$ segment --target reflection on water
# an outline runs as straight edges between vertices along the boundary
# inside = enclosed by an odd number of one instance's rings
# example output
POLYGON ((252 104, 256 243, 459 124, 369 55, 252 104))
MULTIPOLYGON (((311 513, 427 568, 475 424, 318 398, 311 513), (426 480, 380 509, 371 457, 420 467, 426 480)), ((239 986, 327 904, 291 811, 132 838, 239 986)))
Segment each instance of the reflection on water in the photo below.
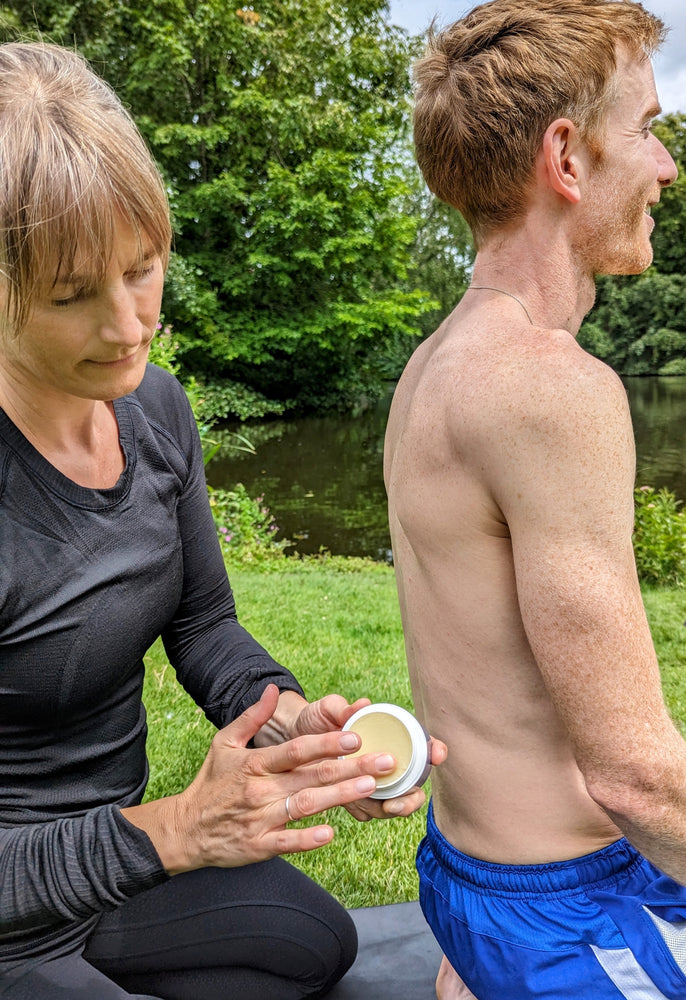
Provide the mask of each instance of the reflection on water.
POLYGON ((263 495, 280 528, 280 536, 294 541, 296 550, 302 553, 317 553, 323 547, 335 555, 368 555, 383 560, 391 557, 382 469, 384 435, 391 395, 357 416, 337 415, 301 418, 285 421, 268 421, 242 430, 256 448, 257 455, 233 452, 213 459, 206 469, 210 485, 229 488, 240 480, 251 495, 263 495))
POLYGON ((623 379, 627 389, 634 427, 637 457, 637 485, 649 485, 657 487, 666 487, 686 502, 686 377, 639 377, 623 379))
MULTIPOLYGON (((378 559, 389 559, 390 551, 382 470, 383 441, 390 397, 356 417, 340 415, 265 422, 242 429, 256 449, 256 456, 235 450, 213 460, 207 469, 210 484, 229 488, 241 481, 252 496, 263 494, 284 536, 295 542, 297 551, 316 554, 322 547, 337 555, 370 555, 378 559)), ((668 488, 686 501, 686 378, 647 377, 625 379, 635 430, 637 453, 637 484, 668 488)))

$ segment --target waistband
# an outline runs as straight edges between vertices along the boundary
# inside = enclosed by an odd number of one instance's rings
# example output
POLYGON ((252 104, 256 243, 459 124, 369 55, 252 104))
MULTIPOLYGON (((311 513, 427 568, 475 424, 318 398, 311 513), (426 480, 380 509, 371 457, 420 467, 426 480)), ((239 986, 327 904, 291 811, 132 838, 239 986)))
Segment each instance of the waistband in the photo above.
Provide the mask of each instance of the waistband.
POLYGON ((433 812, 433 804, 429 803, 426 841, 437 861, 456 879, 469 884, 473 889, 504 893, 564 893, 599 887, 616 881, 619 876, 623 877, 647 862, 642 855, 623 838, 596 852, 566 861, 529 865, 503 865, 480 860, 462 853, 446 840, 436 825, 433 812))

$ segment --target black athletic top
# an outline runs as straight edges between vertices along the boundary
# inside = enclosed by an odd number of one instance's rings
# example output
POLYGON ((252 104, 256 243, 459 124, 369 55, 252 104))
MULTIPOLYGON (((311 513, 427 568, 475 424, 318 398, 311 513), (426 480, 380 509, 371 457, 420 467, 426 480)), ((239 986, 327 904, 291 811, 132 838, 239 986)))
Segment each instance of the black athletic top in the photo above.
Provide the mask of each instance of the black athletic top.
POLYGON ((147 779, 145 712, 141 700, 144 653, 160 634, 180 682, 218 728, 257 700, 267 683, 302 692, 297 682, 239 625, 207 497, 202 452, 195 422, 183 389, 170 374, 150 364, 139 390, 113 403, 127 465, 112 489, 96 490, 78 486, 46 462, 0 409, 0 961, 38 950, 58 951, 88 933, 99 913, 168 878, 147 835, 122 818, 120 808, 141 802, 147 779))

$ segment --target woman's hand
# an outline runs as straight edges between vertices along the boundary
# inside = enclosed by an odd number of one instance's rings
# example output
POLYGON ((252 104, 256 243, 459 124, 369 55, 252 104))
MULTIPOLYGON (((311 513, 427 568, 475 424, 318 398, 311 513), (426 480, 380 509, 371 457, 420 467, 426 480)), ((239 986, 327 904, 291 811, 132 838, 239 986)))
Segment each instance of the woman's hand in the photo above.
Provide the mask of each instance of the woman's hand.
MULTIPOLYGON (((333 729, 340 729, 355 712, 371 703, 369 699, 360 699, 350 706, 343 696, 333 694, 311 703, 305 703, 294 722, 293 731, 303 734, 310 733, 324 733, 333 729)), ((357 820, 366 821, 375 818, 388 818, 411 815, 424 804, 426 797, 421 788, 416 788, 402 796, 393 799, 377 800, 366 797, 346 804, 348 810, 357 820)), ((430 742, 432 766, 437 766, 444 762, 447 757, 447 748, 445 744, 432 738, 430 742)))
POLYGON ((169 874, 208 866, 231 867, 264 860, 278 854, 307 851, 331 842, 335 833, 327 823, 297 830, 287 826, 289 821, 311 816, 338 805, 348 805, 369 795, 376 786, 375 778, 391 771, 395 761, 385 753, 338 759, 360 747, 358 735, 333 731, 299 736, 277 745, 248 750, 247 744, 274 714, 280 693, 274 684, 269 686, 259 701, 214 737, 208 754, 191 786, 178 795, 121 810, 126 819, 147 832, 169 874))

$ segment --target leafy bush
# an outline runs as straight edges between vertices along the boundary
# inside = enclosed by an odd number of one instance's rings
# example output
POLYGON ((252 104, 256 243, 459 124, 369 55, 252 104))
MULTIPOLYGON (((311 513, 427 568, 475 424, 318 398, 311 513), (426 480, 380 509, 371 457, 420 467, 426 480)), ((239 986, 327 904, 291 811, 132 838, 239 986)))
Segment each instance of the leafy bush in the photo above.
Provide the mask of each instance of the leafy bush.
POLYGON ((686 514, 680 509, 682 502, 676 499, 673 493, 664 488, 657 491, 648 485, 635 489, 635 510, 634 549, 639 577, 643 583, 682 586, 686 581, 686 514))
POLYGON ((188 395, 201 431, 218 421, 234 415, 241 420, 263 417, 270 414, 281 415, 288 404, 270 400, 256 391, 238 382, 225 379, 219 381, 207 378, 186 375, 182 365, 179 360, 180 342, 174 334, 171 325, 160 321, 157 326, 157 336, 152 340, 149 360, 169 371, 181 380, 188 395))
MULTIPOLYGON (((208 486, 209 501, 223 554, 234 563, 266 563, 283 556, 285 548, 292 544, 286 539, 277 540, 276 535, 279 529, 263 497, 251 498, 242 484, 237 484, 233 491, 208 486)), ((182 381, 196 420, 207 465, 222 444, 213 437, 213 423, 217 416, 207 405, 202 385, 192 376, 182 381)), ((177 360, 178 344, 173 336, 171 327, 160 322, 157 335, 151 345, 150 360, 179 378, 180 366, 177 360)), ((253 447, 241 434, 235 434, 236 447, 253 447)))
POLYGON ((250 563, 262 563, 282 558, 285 549, 292 543, 285 539, 277 539, 276 535, 279 529, 262 496, 251 498, 240 482, 233 490, 208 487, 209 499, 223 554, 233 562, 250 563))

